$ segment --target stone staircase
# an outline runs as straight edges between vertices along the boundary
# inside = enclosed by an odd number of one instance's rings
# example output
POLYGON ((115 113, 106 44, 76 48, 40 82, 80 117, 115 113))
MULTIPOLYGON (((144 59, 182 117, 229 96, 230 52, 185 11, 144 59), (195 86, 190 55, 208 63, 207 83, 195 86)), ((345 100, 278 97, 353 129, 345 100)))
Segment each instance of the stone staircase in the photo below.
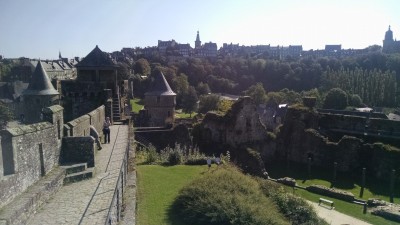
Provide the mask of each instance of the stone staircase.
POLYGON ((113 121, 119 121, 123 118, 121 118, 121 113, 119 97, 117 96, 116 96, 114 97, 113 98, 112 108, 113 112, 113 121))
POLYGON ((76 182, 83 180, 92 178, 94 175, 94 168, 87 168, 87 163, 76 163, 78 164, 74 164, 61 166, 66 171, 65 173, 66 175, 64 179, 63 180, 64 185, 76 182))

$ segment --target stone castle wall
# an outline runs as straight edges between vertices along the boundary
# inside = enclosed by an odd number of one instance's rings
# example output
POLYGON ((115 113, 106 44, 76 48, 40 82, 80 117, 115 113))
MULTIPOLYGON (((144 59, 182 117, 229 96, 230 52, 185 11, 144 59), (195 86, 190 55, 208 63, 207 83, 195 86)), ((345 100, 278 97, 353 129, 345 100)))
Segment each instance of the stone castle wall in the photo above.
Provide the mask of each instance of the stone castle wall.
POLYGON ((96 109, 88 113, 69 122, 64 125, 64 136, 69 137, 78 137, 89 136, 90 132, 90 125, 94 126, 99 134, 101 135, 102 134, 102 130, 103 124, 105 117, 105 109, 104 104, 96 109))
POLYGON ((60 139, 58 136, 57 125, 47 122, 43 122, 30 125, 21 125, 17 127, 4 130, 1 133, 1 141, 0 178, 0 208, 12 200, 16 196, 26 190, 27 188, 49 172, 54 166, 58 165, 60 150, 60 139))
POLYGON ((88 162, 89 166, 94 166, 94 140, 89 135, 89 126, 92 124, 98 131, 100 135, 105 113, 104 106, 100 106, 95 110, 64 125, 63 108, 58 105, 45 108, 42 110, 44 122, 37 123, 29 125, 21 125, 1 131, 0 158, 0 208, 9 202, 50 171, 60 163, 60 154, 67 152, 71 149, 80 150, 84 153, 85 162, 88 162), (69 138, 64 141, 64 135, 69 138), (60 147, 64 144, 63 151, 60 147))

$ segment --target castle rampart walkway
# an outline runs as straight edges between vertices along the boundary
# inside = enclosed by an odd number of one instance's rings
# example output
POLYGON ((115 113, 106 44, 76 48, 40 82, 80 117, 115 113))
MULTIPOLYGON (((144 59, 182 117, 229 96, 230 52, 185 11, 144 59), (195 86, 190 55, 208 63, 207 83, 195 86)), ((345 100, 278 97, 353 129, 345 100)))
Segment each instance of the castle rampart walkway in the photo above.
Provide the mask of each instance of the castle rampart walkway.
POLYGON ((95 159, 95 174, 93 178, 70 184, 62 187, 56 195, 46 203, 43 206, 33 217, 28 220, 29 225, 47 225, 63 224, 67 225, 90 224, 105 224, 107 219, 110 206, 111 205, 123 161, 129 141, 127 125, 115 125, 111 127, 111 142, 108 144, 102 144, 103 149, 97 152, 95 159))

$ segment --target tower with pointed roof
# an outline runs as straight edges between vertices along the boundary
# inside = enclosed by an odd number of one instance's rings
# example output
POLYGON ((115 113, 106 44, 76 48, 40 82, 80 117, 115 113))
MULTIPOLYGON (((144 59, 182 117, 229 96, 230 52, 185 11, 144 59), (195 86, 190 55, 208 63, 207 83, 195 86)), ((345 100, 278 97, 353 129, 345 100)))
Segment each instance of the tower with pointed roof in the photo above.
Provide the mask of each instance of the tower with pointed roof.
POLYGON ((120 115, 121 108, 119 103, 121 99, 120 94, 123 87, 118 87, 117 74, 118 66, 112 59, 108 53, 104 52, 96 45, 94 49, 76 65, 77 71, 77 76, 76 80, 66 80, 61 82, 62 90, 62 97, 68 104, 64 104, 66 112, 71 112, 65 115, 67 119, 75 118, 91 111, 103 104, 106 106, 106 115, 113 119, 116 115, 120 115), (113 107, 113 103, 115 103, 115 107, 113 107))
POLYGON ((199 35, 199 31, 197 31, 197 34, 195 42, 195 49, 201 48, 201 43, 199 35))
POLYGON ((25 123, 34 123, 42 121, 42 109, 54 105, 59 104, 59 93, 53 86, 47 74, 42 65, 41 61, 39 60, 35 69, 28 87, 22 94, 23 95, 24 113, 25 123))
POLYGON ((399 53, 400 51, 400 41, 394 40, 393 37, 393 30, 392 32, 391 27, 389 24, 389 27, 387 31, 385 33, 385 37, 383 41, 382 52, 387 53, 399 53))
POLYGON ((173 124, 174 120, 174 116, 176 101, 176 94, 170 87, 162 72, 161 71, 155 75, 152 83, 149 89, 145 94, 145 109, 147 112, 147 116, 149 119, 149 126, 165 126, 171 124, 173 124))

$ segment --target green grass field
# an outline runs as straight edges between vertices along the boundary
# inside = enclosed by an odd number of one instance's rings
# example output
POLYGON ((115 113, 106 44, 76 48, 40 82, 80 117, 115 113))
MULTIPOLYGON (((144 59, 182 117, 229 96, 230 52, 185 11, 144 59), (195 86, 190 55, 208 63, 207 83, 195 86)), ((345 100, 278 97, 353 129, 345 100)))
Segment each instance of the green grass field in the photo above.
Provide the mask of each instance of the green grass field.
MULTIPOLYGON (((172 166, 148 165, 139 165, 137 168, 137 180, 138 187, 137 206, 137 224, 144 225, 185 225, 174 219, 173 215, 168 215, 171 206, 178 194, 180 189, 193 180, 208 172, 206 165, 200 166, 188 166, 184 165, 172 166)), ((387 220, 369 213, 365 214, 362 213, 363 208, 362 206, 312 193, 301 189, 294 189, 288 187, 287 190, 291 192, 313 202, 317 202, 320 197, 333 200, 335 205, 335 210, 354 217, 372 224, 381 225, 394 225, 399 223, 387 220)), ((298 183, 303 186, 307 186, 311 184, 321 184, 329 186, 330 182, 318 179, 313 179, 309 180, 298 180, 298 183)), ((366 190, 363 194, 370 195, 370 191, 366 190)), ((359 189, 355 188, 356 193, 359 189)))
POLYGON ((180 109, 178 110, 176 110, 175 113, 175 117, 178 118, 182 118, 184 119, 191 118, 197 115, 197 113, 195 112, 191 113, 193 114, 181 112, 183 111, 180 109))
POLYGON ((168 211, 174 200, 177 196, 180 189, 187 184, 207 171, 207 165, 199 166, 186 166, 182 165, 174 166, 144 165, 139 165, 137 168, 137 181, 138 187, 137 206, 137 224, 144 225, 179 225, 179 223, 171 220, 168 216, 168 211))
POLYGON ((144 107, 144 103, 142 99, 136 98, 135 99, 131 99, 130 101, 132 109, 132 112, 136 113, 137 114, 138 114, 140 110, 144 107))
MULTIPOLYGON (((298 185, 306 187, 315 184, 320 184, 328 187, 332 187, 347 191, 352 192, 356 198, 367 200, 369 198, 378 198, 386 201, 390 201, 390 185, 389 181, 382 181, 366 177, 366 182, 363 195, 364 196, 360 197, 361 183, 361 170, 359 176, 351 175, 347 173, 342 173, 338 172, 337 175, 336 182, 332 184, 333 173, 333 169, 331 170, 320 168, 311 168, 311 177, 308 176, 307 167, 306 165, 295 164, 291 164, 290 169, 287 169, 284 164, 280 163, 272 165, 267 165, 267 171, 272 178, 289 177, 296 179, 298 185)), ((394 194, 394 203, 400 203, 400 188, 397 188, 400 184, 396 184, 394 194)))
MULTIPOLYGON (((288 170, 283 164, 268 165, 267 168, 269 174, 272 178, 289 177, 295 178, 298 185, 305 187, 315 184, 323 185, 328 187, 332 187, 331 181, 333 176, 333 170, 331 171, 319 168, 311 168, 311 177, 308 176, 307 167, 308 166, 292 164, 288 170)), ((337 173, 337 180, 333 187, 343 190, 351 192, 355 195, 356 198, 367 200, 369 198, 378 198, 389 201, 389 184, 386 184, 381 181, 366 179, 366 186, 364 189, 364 193, 362 198, 358 197, 361 189, 360 184, 361 177, 357 178, 345 173, 337 173)), ((300 189, 296 189, 294 193, 304 198, 313 202, 318 202, 319 198, 322 197, 334 201, 335 207, 336 210, 343 213, 373 224, 379 225, 383 224, 388 225, 394 225, 398 223, 375 216, 369 213, 363 215, 363 206, 332 198, 308 192, 308 191, 300 189)), ((395 190, 395 194, 394 203, 400 203, 400 195, 399 190, 395 190)), ((292 190, 292 188, 288 188, 288 190, 292 190)))

